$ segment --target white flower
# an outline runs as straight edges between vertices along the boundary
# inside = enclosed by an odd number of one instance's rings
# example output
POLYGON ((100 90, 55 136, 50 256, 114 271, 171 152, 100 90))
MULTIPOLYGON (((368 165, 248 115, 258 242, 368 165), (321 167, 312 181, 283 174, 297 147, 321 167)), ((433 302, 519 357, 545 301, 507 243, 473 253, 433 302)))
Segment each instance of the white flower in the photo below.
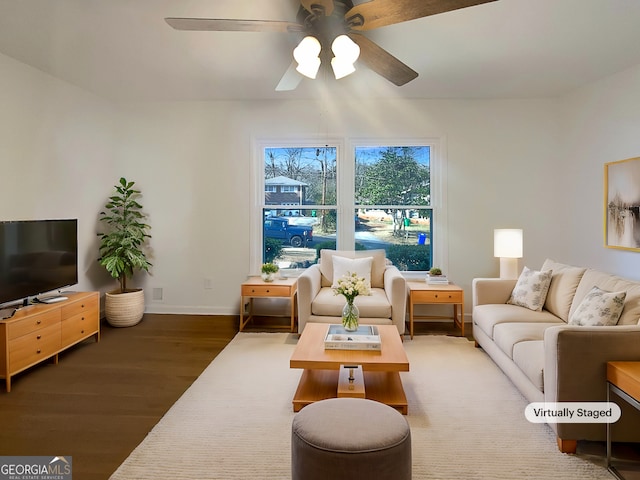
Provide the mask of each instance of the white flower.
POLYGON ((335 295, 341 294, 346 298, 348 302, 352 302, 355 297, 359 295, 371 295, 370 284, 364 277, 360 277, 355 273, 349 272, 337 280, 337 286, 333 288, 333 290, 335 295))

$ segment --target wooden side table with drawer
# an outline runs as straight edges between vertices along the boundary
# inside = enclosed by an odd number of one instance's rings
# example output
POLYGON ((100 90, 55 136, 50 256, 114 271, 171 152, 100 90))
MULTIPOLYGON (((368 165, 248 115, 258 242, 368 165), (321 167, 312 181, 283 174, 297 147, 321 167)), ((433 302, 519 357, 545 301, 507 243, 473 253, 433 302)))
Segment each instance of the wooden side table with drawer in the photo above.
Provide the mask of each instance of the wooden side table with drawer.
POLYGON ((264 282, 261 277, 251 277, 241 284, 240 320, 239 331, 243 331, 244 327, 251 321, 254 315, 253 308, 253 299, 259 297, 278 297, 289 298, 290 302, 290 331, 294 333, 295 323, 295 299, 297 288, 297 278, 293 278, 277 279, 272 282, 264 282), (248 299, 248 308, 245 314, 245 305, 248 299))
POLYGON ((460 327, 462 336, 464 336, 464 292, 462 288, 454 284, 450 283, 446 285, 430 285, 423 281, 407 281, 407 285, 409 296, 409 327, 411 340, 414 335, 414 319, 431 319, 450 318, 454 320, 454 325, 460 327), (431 315, 424 315, 418 316, 414 314, 415 305, 419 305, 434 304, 446 304, 453 305, 453 317, 447 317, 431 315))

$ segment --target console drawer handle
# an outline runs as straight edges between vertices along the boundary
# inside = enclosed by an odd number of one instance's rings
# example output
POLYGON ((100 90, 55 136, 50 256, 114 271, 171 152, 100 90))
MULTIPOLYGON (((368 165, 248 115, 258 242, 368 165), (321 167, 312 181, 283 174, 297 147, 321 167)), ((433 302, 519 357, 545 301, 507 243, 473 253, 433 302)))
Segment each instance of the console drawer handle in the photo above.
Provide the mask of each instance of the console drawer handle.
POLYGON ((37 340, 41 339, 41 335, 37 335, 37 340))
POLYGON ((42 324, 41 323, 41 320, 37 320, 36 323, 38 325, 42 324))
POLYGON ((41 349, 37 349, 37 354, 40 354, 41 353, 41 349))

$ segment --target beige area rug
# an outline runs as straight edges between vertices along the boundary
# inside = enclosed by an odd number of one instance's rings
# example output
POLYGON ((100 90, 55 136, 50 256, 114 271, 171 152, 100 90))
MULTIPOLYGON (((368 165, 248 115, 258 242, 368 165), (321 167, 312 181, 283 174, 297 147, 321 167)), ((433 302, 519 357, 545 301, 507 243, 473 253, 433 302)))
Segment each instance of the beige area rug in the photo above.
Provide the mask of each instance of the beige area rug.
MULTIPOLYGON (((401 374, 409 402, 408 420, 412 430, 413 479, 561 479, 566 480, 611 479, 600 459, 566 455, 558 451, 553 433, 547 425, 528 423, 524 416, 526 401, 486 354, 464 338, 440 336, 418 336, 404 342, 412 371, 401 374)), ((247 479, 290 479, 290 430, 293 417, 291 402, 301 371, 289 369, 289 359, 296 342, 296 336, 282 333, 239 333, 175 404, 113 475, 112 480, 171 479, 247 479)))

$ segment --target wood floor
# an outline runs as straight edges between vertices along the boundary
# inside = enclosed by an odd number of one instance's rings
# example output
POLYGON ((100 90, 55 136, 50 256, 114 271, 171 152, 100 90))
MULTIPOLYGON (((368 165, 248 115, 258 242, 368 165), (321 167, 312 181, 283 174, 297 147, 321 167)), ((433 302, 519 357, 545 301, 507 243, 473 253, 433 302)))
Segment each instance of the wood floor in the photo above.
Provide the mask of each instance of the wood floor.
MULTIPOLYGON (((4 391, 4 384, 0 380, 0 455, 72 456, 74 480, 106 480, 124 460, 219 352, 225 347, 238 331, 238 316, 205 316, 148 314, 139 325, 129 328, 113 328, 103 323, 101 341, 88 340, 61 354, 59 364, 44 363, 14 377, 11 394, 4 391)), ((448 323, 416 324, 416 334, 460 334, 448 323)), ((245 331, 266 331, 259 319, 245 331)))

